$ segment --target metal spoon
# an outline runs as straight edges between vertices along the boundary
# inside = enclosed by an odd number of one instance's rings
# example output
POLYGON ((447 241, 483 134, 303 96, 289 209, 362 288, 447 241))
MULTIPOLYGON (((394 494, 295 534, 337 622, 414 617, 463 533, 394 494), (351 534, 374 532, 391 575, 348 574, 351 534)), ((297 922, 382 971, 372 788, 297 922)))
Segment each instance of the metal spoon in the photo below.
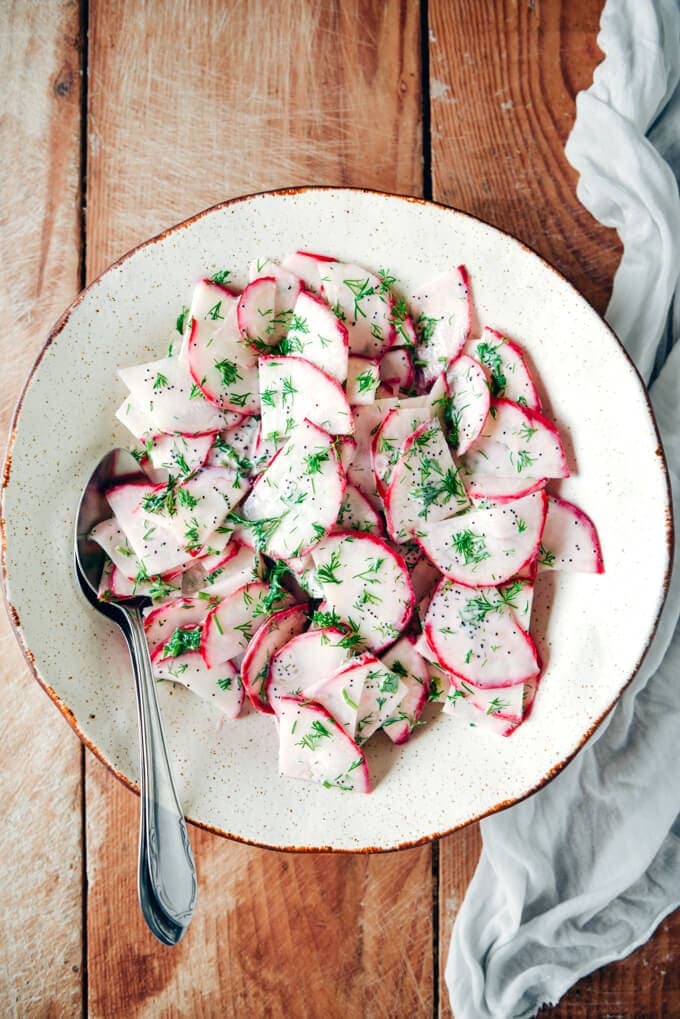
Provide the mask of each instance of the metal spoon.
POLYGON ((183 814, 176 792, 164 737, 149 654, 144 633, 141 609, 150 602, 144 597, 138 597, 119 603, 100 601, 97 593, 106 557, 103 551, 89 536, 94 525, 112 515, 105 497, 106 490, 123 478, 131 480, 147 479, 132 456, 122 449, 117 449, 104 456, 83 490, 77 513, 74 550, 74 569, 81 587, 89 602, 99 611, 119 625, 127 641, 133 665, 137 698, 140 746, 140 826, 138 892, 141 909, 149 929, 159 941, 172 946, 180 940, 193 915, 196 901, 197 880, 194 860, 183 814))

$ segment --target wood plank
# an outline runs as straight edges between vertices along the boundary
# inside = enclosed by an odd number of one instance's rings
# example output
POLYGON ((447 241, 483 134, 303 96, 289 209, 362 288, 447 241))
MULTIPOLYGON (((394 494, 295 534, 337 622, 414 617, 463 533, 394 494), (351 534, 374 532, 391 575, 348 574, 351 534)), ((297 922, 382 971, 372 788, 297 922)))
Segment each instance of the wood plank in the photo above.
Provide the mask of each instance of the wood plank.
MULTIPOLYGON (((0 393, 0 432, 5 435, 26 376, 54 320, 75 295, 79 286, 80 56, 78 4, 62 0, 49 5, 13 4, 0 2, 0 61, 6 81, 0 125, 0 149, 3 154, 3 215, 0 230, 0 260, 3 267, 0 302, 5 329, 0 344, 3 383, 0 393)), ((3 851, 2 911, 4 916, 0 971, 0 1014, 72 1016, 80 1014, 83 945, 81 935, 82 902, 81 747, 77 738, 36 683, 21 654, 5 614, 0 612, 0 681, 3 692, 3 712, 0 724, 0 797, 3 807, 0 835, 3 851)))
MULTIPOLYGON (((613 232, 602 227, 583 209, 575 195, 576 175, 564 158, 563 148, 575 116, 575 92, 588 86, 601 55, 595 42, 603 2, 594 0, 571 4, 557 0, 536 0, 536 4, 507 0, 490 5, 481 0, 429 0, 429 42, 433 188, 434 198, 479 216, 514 234, 559 268, 599 311, 605 310, 621 248, 613 232)), ((668 919, 648 944, 626 960, 603 969, 577 985, 556 1008, 542 1011, 541 1016, 557 1019, 580 1019, 605 1013, 631 1019, 641 1016, 660 1018, 680 1012, 677 972, 680 914, 668 919)), ((479 855, 481 843, 477 825, 440 842, 439 927, 440 1018, 452 1017, 444 977, 452 924, 479 855)))
MULTIPOLYGON (((358 184, 417 194, 421 191, 419 27, 418 9, 406 2, 249 3, 188 5, 97 1, 91 4, 88 196, 88 275, 93 275, 132 244, 205 206, 239 193, 300 183, 358 184)), ((382 857, 288 856, 241 846, 192 830, 200 881, 200 907, 184 942, 172 952, 157 945, 143 927, 135 902, 137 800, 88 755, 87 770, 89 905, 88 915, 89 1005, 92 1016, 162 1014, 365 1016, 368 1001, 374 1016, 432 1013, 432 875, 430 847, 382 857)))
POLYGON ((605 309, 621 250, 614 231, 603 228, 582 208, 575 195, 577 175, 566 161, 563 149, 575 116, 574 94, 592 83, 592 72, 602 55, 595 42, 603 0, 582 0, 578 5, 561 0, 501 0, 491 5, 481 0, 429 0, 429 43, 433 189, 435 199, 470 212, 518 237, 562 271, 600 312, 605 309))

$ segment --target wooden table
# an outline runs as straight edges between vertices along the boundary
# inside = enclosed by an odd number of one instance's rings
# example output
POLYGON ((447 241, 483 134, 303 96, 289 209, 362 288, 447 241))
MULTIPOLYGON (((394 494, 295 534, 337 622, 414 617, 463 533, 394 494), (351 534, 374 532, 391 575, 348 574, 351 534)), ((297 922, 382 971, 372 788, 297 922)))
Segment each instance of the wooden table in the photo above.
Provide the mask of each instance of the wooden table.
MULTIPOLYGON (((595 41, 602 0, 387 0, 278 0, 82 0, 1 0, 3 211, 0 239, 3 271, 3 424, 51 323, 85 283, 131 246, 209 205, 243 193, 303 183, 358 185, 435 199, 472 212, 517 235, 559 267, 600 311, 604 310, 620 251, 615 237, 587 215, 575 197, 576 176, 563 157, 577 90, 588 86, 601 55, 595 41)), ((29 674, 7 625, 3 623, 2 822, 4 915, 0 973, 0 1013, 4 1016, 249 1016, 326 1017, 450 1016, 443 974, 452 923, 478 857, 480 841, 477 825, 422 849, 371 857, 285 855, 234 844, 198 830, 192 831, 200 878, 200 908, 184 941, 173 951, 157 945, 141 922, 136 902, 137 799, 82 747, 29 674)), ((680 922, 676 914, 638 953, 581 981, 548 1016, 666 1017, 680 1014, 677 956, 680 922)))

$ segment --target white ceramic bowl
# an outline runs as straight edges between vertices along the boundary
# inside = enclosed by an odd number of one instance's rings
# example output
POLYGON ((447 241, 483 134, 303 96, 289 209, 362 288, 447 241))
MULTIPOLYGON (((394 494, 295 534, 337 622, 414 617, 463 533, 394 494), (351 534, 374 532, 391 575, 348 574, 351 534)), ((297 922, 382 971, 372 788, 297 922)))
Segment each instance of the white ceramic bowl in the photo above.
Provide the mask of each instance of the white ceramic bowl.
POLYGON ((667 585, 671 520, 666 470, 649 404, 636 371, 610 329, 561 275, 516 240, 465 214, 430 203, 364 191, 312 188, 249 196, 206 211, 127 254, 83 292, 55 327, 30 377, 18 409, 4 496, 7 596, 18 637, 39 681, 84 741, 128 784, 136 786, 138 774, 136 714, 127 652, 118 631, 84 601, 71 572, 73 520, 79 493, 93 466, 110 447, 129 442, 113 415, 124 394, 116 367, 163 355, 179 311, 198 276, 227 266, 243 284, 249 261, 260 254, 280 257, 297 248, 324 252, 374 268, 389 267, 408 289, 461 262, 469 269, 478 319, 518 339, 527 350, 544 389, 548 411, 562 430, 574 474, 558 488, 593 517, 601 538, 606 571, 602 576, 554 574, 539 579, 532 627, 546 668, 532 717, 507 740, 440 715, 400 749, 381 736, 367 751, 376 789, 366 798, 278 777, 276 733, 269 717, 250 713, 217 729, 217 712, 180 687, 158 684, 166 734, 187 816, 216 832, 269 847, 346 850, 391 849, 426 841, 524 797, 554 775, 591 734, 636 671, 654 630, 667 585))

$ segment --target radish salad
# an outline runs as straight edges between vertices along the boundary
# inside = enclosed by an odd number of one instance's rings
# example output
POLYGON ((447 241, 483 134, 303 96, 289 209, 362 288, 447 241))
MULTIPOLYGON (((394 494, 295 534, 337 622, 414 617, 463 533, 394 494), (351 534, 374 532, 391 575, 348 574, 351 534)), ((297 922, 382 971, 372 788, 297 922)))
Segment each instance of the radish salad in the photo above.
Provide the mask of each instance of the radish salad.
POLYGON ((112 600, 149 596, 144 625, 156 679, 180 683, 233 720, 245 709, 268 714, 278 729, 280 774, 344 790, 370 792, 371 782, 364 747, 372 737, 406 744, 432 702, 460 723, 508 737, 531 714, 542 670, 531 630, 532 595, 537 572, 549 570, 603 571, 596 529, 582 510, 548 491, 548 481, 570 476, 560 431, 542 410, 539 393, 520 345, 488 325, 474 329, 471 283, 463 265, 449 270, 408 296, 387 269, 373 270, 301 250, 278 262, 263 257, 252 264, 245 289, 231 287, 227 269, 200 280, 177 320, 177 334, 163 358, 119 370, 128 392, 116 416, 132 434, 143 476, 121 480, 106 493, 113 514, 91 532, 107 555, 99 597, 112 600))

